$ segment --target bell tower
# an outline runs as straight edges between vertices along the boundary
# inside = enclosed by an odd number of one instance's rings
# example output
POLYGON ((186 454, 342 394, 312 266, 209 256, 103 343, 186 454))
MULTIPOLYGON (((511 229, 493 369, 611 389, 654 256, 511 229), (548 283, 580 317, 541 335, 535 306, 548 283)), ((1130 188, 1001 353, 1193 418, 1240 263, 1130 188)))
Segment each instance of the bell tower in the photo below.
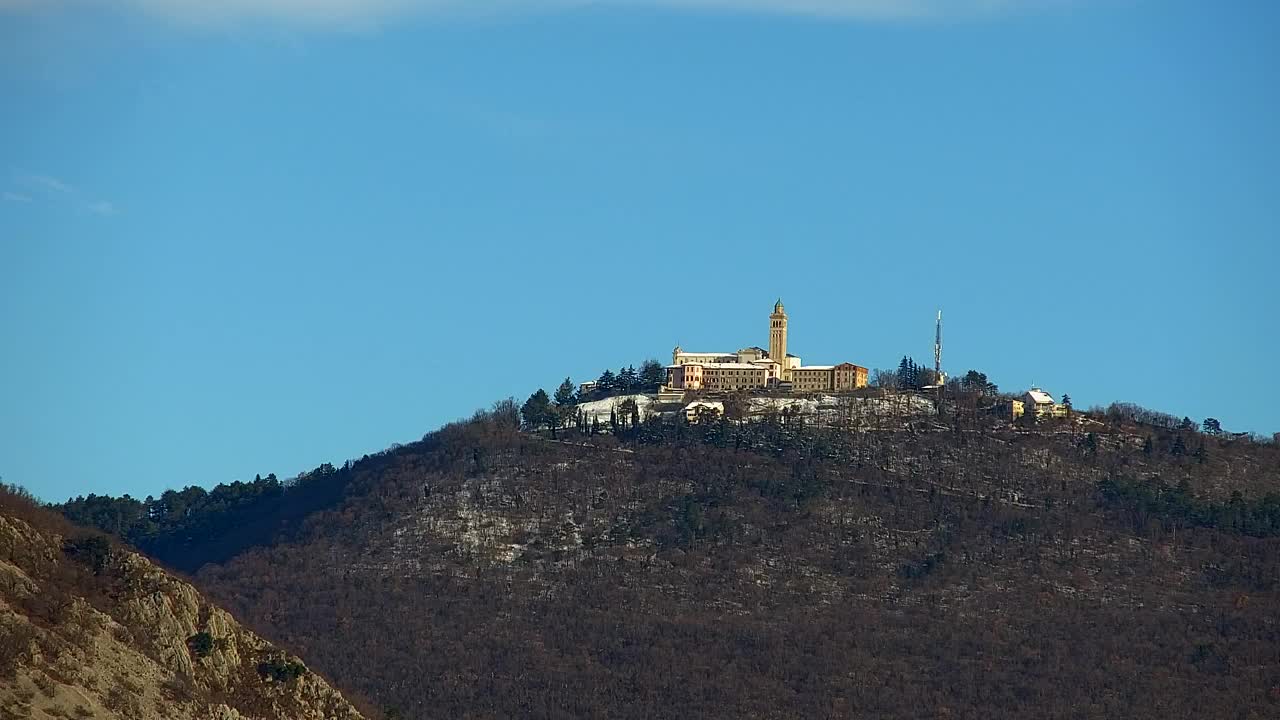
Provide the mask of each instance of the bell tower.
POLYGON ((780 364, 780 374, 785 378, 790 373, 787 373, 787 318, 782 301, 778 299, 770 316, 769 359, 780 364))

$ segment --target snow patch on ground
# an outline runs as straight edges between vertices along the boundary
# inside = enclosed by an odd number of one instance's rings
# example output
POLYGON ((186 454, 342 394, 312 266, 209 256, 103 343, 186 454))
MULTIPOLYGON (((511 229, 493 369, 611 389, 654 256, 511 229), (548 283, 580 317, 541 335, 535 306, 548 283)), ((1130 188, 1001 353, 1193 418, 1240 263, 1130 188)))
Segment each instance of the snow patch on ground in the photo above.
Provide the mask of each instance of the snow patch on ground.
POLYGON ((852 417, 893 416, 924 414, 932 413, 935 405, 927 398, 916 395, 901 394, 883 397, 862 397, 821 395, 813 397, 763 396, 752 397, 747 400, 748 413, 754 415, 775 412, 780 413, 787 409, 808 415, 848 413, 852 417))
POLYGON ((612 411, 616 408, 620 408, 623 403, 628 400, 634 400, 639 410, 642 422, 656 411, 653 407, 656 402, 656 396, 649 394, 633 394, 631 395, 622 395, 583 403, 577 406, 585 414, 588 424, 594 418, 598 418, 601 424, 607 426, 612 411))
MULTIPOLYGON (((823 395, 806 397, 797 397, 785 395, 748 397, 746 403, 748 416, 760 416, 772 412, 781 413, 785 410, 802 413, 809 416, 846 414, 853 418, 925 415, 935 412, 931 399, 917 395, 901 394, 882 397, 860 397, 823 395)), ((634 400, 639 408, 642 421, 652 415, 658 413, 656 394, 630 394, 581 403, 578 407, 585 415, 588 423, 597 417, 602 425, 607 425, 611 412, 629 400, 634 400)))
POLYGON ((456 536, 462 549, 472 555, 487 556, 494 560, 509 563, 515 560, 521 547, 505 540, 511 536, 513 528, 512 523, 504 516, 498 512, 488 512, 475 508, 469 501, 469 491, 458 492, 457 526, 456 536))

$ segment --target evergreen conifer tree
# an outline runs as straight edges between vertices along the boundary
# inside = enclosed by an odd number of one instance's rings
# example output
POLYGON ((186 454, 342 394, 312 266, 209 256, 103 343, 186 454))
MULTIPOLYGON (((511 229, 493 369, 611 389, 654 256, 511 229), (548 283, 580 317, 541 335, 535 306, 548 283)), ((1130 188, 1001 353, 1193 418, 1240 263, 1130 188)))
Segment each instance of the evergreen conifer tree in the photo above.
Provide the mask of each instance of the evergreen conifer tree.
POLYGON ((641 365, 639 371, 639 381, 641 385, 641 390, 647 392, 652 392, 656 390, 658 386, 666 382, 666 375, 665 370, 661 364, 652 359, 647 359, 641 365))
POLYGON ((567 376, 554 393, 554 398, 556 405, 563 407, 569 407, 577 403, 574 383, 567 376))
POLYGON ((615 389, 617 385, 617 378, 611 370, 606 369, 600 376, 597 381, 597 389, 603 393, 607 393, 615 389))
POLYGON ((899 385, 904 389, 919 390, 921 386, 921 377, 920 368, 910 356, 904 356, 900 363, 898 371, 899 385))
POLYGON ((632 392, 638 387, 639 381, 637 373, 633 366, 629 366, 621 368, 617 376, 617 384, 620 390, 628 393, 632 392))
POLYGON ((526 426, 532 429, 544 424, 551 426, 555 422, 550 400, 544 389, 538 389, 526 400, 521 409, 521 414, 526 426))

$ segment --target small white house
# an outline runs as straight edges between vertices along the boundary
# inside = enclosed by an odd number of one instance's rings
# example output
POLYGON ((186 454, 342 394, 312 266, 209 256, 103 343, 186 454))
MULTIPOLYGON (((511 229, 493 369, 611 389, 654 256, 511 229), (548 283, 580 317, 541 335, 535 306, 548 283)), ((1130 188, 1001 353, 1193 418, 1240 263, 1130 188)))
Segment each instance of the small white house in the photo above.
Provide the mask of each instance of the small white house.
POLYGON ((1053 417, 1056 413, 1057 405, 1054 399, 1048 393, 1037 387, 1033 387, 1023 395, 1022 401, 1024 408, 1024 412, 1033 412, 1038 417, 1053 417))
POLYGON ((723 416, 724 412, 724 403, 717 401, 694 401, 685 406, 684 413, 686 420, 691 423, 697 422, 701 419, 705 419, 710 418, 717 419, 723 416))

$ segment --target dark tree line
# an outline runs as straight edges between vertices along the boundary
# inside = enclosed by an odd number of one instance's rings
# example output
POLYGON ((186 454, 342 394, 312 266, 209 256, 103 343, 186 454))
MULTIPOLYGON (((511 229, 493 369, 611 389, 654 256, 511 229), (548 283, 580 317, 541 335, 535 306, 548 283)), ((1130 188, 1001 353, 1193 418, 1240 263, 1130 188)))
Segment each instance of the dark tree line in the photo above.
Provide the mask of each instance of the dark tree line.
MULTIPOLYGON (((633 366, 625 366, 616 373, 606 368, 588 391, 581 393, 570 377, 566 377, 550 396, 542 387, 534 391, 519 409, 524 427, 531 429, 547 429, 554 437, 560 429, 570 425, 583 432, 599 431, 599 423, 593 418, 588 421, 576 407, 582 403, 621 395, 656 392, 658 386, 665 382, 665 369, 654 359, 643 361, 638 370, 633 366)), ((610 424, 615 427, 632 421, 639 422, 639 412, 632 402, 632 409, 619 421, 616 415, 610 424)))
POLYGON ((641 363, 639 369, 633 366, 626 366, 615 372, 606 368, 595 381, 595 386, 584 396, 576 399, 580 402, 601 399, 616 395, 655 392, 658 386, 666 381, 665 368, 655 360, 649 359, 641 363))
POLYGON ((1149 522, 1156 521, 1171 529, 1196 527, 1216 529, 1261 538, 1280 537, 1280 493, 1268 493, 1258 499, 1247 500, 1237 490, 1228 501, 1214 501, 1195 497, 1186 482, 1170 487, 1159 483, 1128 478, 1109 478, 1099 483, 1099 490, 1105 506, 1124 513, 1131 521, 1138 532, 1144 530, 1149 522))
POLYGON ((999 393, 998 387, 995 383, 990 381, 985 373, 974 370, 969 370, 965 375, 960 378, 959 383, 964 390, 977 393, 984 396, 993 396, 999 393))
POLYGON ((117 497, 92 494, 75 498, 53 507, 73 522, 107 531, 169 566, 190 573, 206 563, 224 561, 248 548, 286 537, 311 513, 337 502, 344 494, 358 466, 366 468, 380 463, 387 453, 379 453, 339 467, 326 463, 283 483, 273 473, 249 482, 238 481, 216 485, 211 491, 193 485, 180 490, 167 490, 159 496, 138 500, 128 495, 117 497))

